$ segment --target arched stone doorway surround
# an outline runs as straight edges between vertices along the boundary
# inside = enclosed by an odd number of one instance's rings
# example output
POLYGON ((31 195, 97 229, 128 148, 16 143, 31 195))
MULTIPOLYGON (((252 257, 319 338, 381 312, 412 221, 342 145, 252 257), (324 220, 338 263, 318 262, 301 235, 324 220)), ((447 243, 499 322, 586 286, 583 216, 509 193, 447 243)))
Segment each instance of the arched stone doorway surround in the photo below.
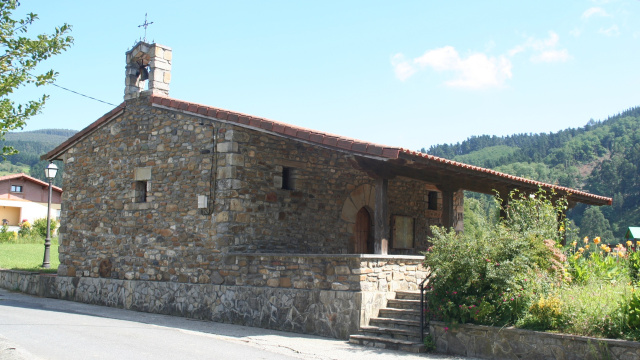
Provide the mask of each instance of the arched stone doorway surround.
MULTIPOLYGON (((357 215, 364 207, 370 216, 370 224, 373 225, 373 218, 375 211, 375 187, 369 184, 364 184, 359 186, 351 192, 344 202, 341 214, 341 219, 346 222, 346 230, 349 235, 348 250, 347 248, 348 253, 356 253, 356 229, 357 215)), ((373 227, 369 233, 369 237, 373 238, 373 227)), ((373 253, 373 246, 366 252, 373 253)))

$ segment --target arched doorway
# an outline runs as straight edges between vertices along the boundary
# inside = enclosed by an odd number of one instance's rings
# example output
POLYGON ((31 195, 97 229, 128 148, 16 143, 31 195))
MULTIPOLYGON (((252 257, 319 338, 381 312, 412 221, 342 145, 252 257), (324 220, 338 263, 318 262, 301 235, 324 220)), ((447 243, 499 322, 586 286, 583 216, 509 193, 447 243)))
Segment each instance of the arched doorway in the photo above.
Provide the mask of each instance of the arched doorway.
POLYGON ((373 249, 372 239, 371 232, 371 217, 369 211, 363 206, 358 212, 356 216, 355 231, 355 254, 361 254, 372 253, 373 249))

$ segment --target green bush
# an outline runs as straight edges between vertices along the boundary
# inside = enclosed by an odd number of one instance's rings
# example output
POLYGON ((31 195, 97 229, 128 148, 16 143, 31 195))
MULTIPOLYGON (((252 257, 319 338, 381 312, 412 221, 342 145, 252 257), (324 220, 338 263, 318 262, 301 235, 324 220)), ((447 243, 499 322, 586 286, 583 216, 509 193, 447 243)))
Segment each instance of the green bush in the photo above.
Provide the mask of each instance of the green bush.
MULTIPOLYGON (((33 231, 37 234, 38 234, 44 238, 46 238, 47 219, 45 218, 40 218, 35 220, 34 219, 33 227, 32 225, 33 231)), ((50 233, 53 234, 58 227, 59 223, 55 219, 51 219, 50 222, 50 233)))
MULTIPOLYGON (((439 227, 432 227, 431 246, 425 254, 425 264, 433 270, 430 280, 428 300, 435 315, 445 321, 456 323, 472 322, 481 324, 498 325, 513 324, 527 312, 536 294, 542 291, 550 283, 559 283, 566 278, 563 254, 554 247, 562 234, 558 221, 560 211, 564 206, 563 202, 553 203, 543 191, 539 191, 533 198, 514 191, 510 194, 505 218, 495 224, 487 222, 477 225, 474 234, 456 233, 453 229, 446 230, 439 227)), ((503 201, 496 197, 497 202, 503 201)))
POLYGON ((18 235, 21 237, 29 236, 31 234, 32 228, 30 223, 29 223, 26 219, 22 221, 19 226, 20 228, 18 232, 18 235))
POLYGON ((12 231, 8 231, 8 226, 3 224, 1 228, 0 226, 0 243, 9 243, 14 241, 17 236, 17 234, 16 233, 12 231))

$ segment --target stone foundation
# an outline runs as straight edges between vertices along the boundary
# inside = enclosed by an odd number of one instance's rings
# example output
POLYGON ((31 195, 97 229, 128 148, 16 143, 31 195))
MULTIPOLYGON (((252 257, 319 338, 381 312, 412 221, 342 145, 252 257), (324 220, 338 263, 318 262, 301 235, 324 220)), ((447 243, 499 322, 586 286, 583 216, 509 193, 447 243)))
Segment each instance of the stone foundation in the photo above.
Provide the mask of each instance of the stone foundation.
POLYGON ((599 359, 628 360, 640 358, 640 343, 629 341, 595 338, 571 335, 539 332, 512 328, 503 328, 465 324, 447 327, 445 323, 433 321, 430 324, 430 332, 436 344, 436 352, 487 359, 533 359, 594 360, 599 359))
POLYGON ((396 290, 414 290, 427 273, 422 267, 422 256, 338 255, 237 254, 227 256, 224 284, 196 284, 166 281, 133 280, 106 278, 57 276, 5 270, 0 270, 0 287, 36 295, 147 312, 174 315, 192 318, 346 339, 363 325, 367 325, 370 318, 378 315, 378 310, 386 305, 387 299, 394 298, 396 290))

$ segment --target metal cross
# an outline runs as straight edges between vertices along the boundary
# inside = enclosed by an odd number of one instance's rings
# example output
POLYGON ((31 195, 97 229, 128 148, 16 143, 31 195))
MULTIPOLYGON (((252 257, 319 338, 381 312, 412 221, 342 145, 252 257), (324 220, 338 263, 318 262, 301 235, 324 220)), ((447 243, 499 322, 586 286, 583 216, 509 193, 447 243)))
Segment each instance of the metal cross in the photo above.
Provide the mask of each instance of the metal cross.
POLYGON ((147 27, 152 24, 154 23, 152 22, 147 22, 147 13, 145 13, 145 20, 143 24, 138 26, 140 29, 140 27, 144 27, 145 31, 144 38, 143 37, 143 42, 146 42, 146 37, 147 27))

